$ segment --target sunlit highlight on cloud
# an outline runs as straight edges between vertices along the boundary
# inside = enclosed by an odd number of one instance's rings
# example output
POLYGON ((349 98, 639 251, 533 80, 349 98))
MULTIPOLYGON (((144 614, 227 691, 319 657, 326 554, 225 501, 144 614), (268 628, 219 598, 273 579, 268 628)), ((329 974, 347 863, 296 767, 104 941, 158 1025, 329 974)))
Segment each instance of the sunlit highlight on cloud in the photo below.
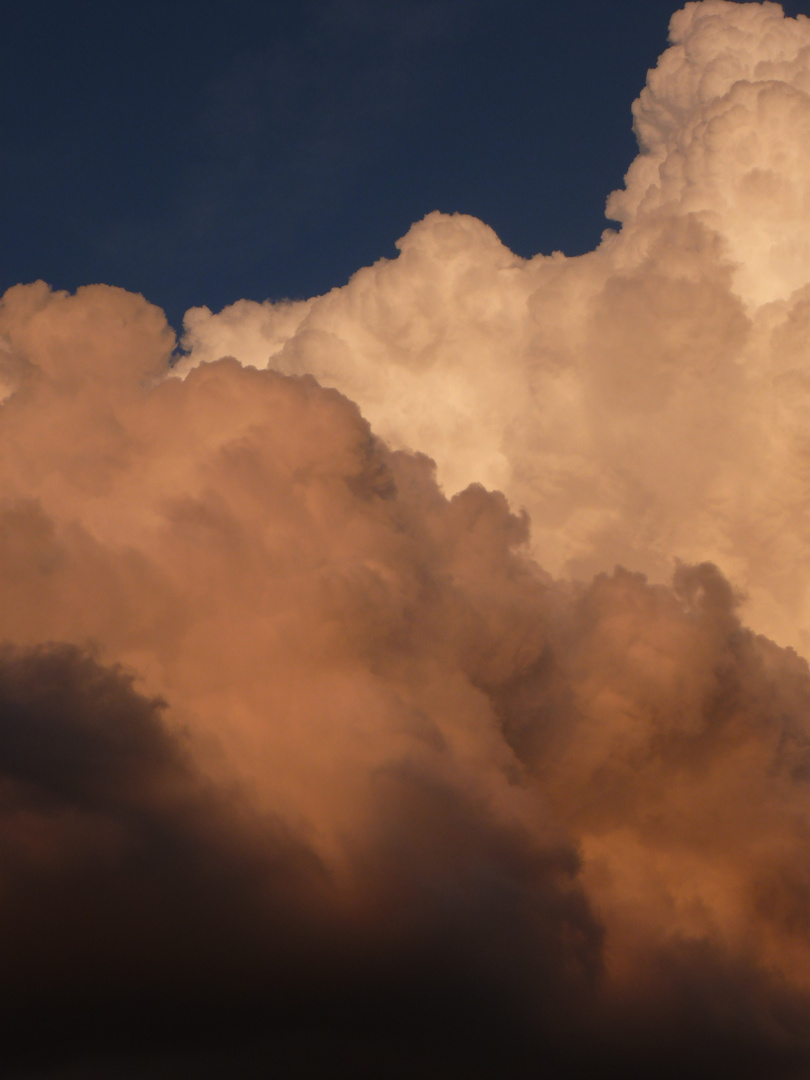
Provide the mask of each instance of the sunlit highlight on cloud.
POLYGON ((672 46, 665 52, 633 109, 641 151, 627 174, 627 187, 608 199, 608 214, 624 223, 591 254, 569 259, 557 255, 524 261, 512 255, 487 226, 472 218, 431 214, 402 238, 399 257, 359 271, 346 287, 296 305, 241 302, 214 316, 202 308, 188 312, 185 339, 191 365, 230 353, 246 363, 294 374, 309 372, 357 401, 377 432, 392 445, 430 453, 447 492, 477 481, 501 490, 532 515, 533 555, 551 572, 587 576, 621 562, 666 582, 676 559, 716 561, 748 597, 745 611, 756 627, 783 643, 808 647, 808 581, 799 568, 809 564, 803 508, 804 412, 803 349, 810 277, 809 21, 786 19, 777 5, 688 4, 672 21, 672 46))

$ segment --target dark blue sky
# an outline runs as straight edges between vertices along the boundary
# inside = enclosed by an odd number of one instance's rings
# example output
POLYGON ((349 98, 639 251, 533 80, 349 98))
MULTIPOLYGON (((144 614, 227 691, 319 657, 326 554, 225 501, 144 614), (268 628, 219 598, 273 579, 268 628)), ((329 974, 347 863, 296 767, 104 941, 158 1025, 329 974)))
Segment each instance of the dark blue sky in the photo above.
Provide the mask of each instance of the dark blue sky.
MULTIPOLYGON (((4 96, 0 288, 39 277, 62 289, 100 280, 140 292, 165 308, 176 326, 187 306, 204 303, 216 309, 236 299, 312 295, 344 282, 357 267, 394 252, 394 241, 432 209, 473 213, 495 228, 505 243, 523 256, 560 249, 572 255, 594 247, 604 227, 603 204, 636 153, 629 108, 666 41, 667 23, 678 0, 583 0, 553 3, 524 0, 303 0, 297 3, 197 2, 118 4, 28 0, 5 8, 0 39, 0 73, 4 96)), ((809 2, 785 4, 788 15, 810 10, 809 2)))

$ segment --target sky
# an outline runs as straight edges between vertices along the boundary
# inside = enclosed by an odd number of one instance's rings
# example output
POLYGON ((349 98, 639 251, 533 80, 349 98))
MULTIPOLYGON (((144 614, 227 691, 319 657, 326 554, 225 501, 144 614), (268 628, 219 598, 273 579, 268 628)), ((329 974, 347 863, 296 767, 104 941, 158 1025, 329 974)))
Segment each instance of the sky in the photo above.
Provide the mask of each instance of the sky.
POLYGON ((364 3, 341 3, 120 6, 28 4, 6 14, 0 69, 6 94, 0 330, 0 1028, 5 1074, 19 1080, 287 1076, 810 1077, 810 476, 810 9, 710 0, 690 4, 364 3))
POLYGON ((403 0, 383 6, 370 0, 287 3, 145 3, 129 6, 32 0, 6 12, 0 56, 3 97, 11 103, 2 124, 5 159, 0 194, 13 213, 4 214, 0 244, 4 254, 0 287, 42 278, 57 289, 104 281, 142 294, 165 310, 177 330, 187 307, 205 304, 215 310, 238 299, 305 298, 345 283, 358 268, 390 255, 410 225, 432 210, 468 213, 488 223, 510 249, 524 257, 560 250, 574 256, 595 247, 605 226, 605 196, 618 186, 635 152, 629 109, 666 39, 671 0, 554 4, 521 0, 403 0))

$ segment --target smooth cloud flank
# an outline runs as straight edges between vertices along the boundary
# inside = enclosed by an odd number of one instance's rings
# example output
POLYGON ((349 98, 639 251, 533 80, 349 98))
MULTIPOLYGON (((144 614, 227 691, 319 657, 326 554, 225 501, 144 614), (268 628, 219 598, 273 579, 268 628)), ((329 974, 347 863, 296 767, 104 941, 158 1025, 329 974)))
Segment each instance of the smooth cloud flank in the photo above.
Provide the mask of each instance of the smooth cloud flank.
POLYGON ((30 1063, 30 1024, 50 1028, 56 1062, 106 1055, 109 1076, 127 1047, 153 1071, 162 1054, 188 1070, 214 1059, 233 1071, 290 1054, 287 1070, 400 1066, 495 1074, 528 1054, 564 1075, 638 1074, 776 1077, 810 1067, 809 672, 805 660, 741 625, 739 585, 756 625, 798 640, 804 617, 803 330, 810 292, 753 297, 748 262, 771 237, 786 291, 798 284, 779 235, 734 222, 741 177, 791 163, 797 125, 784 123, 785 152, 762 152, 746 101, 797 102, 810 23, 783 19, 778 7, 707 2, 674 17, 673 40, 636 111, 644 150, 615 206, 625 225, 590 256, 517 261, 479 221, 433 214, 410 231, 398 259, 359 272, 345 288, 300 304, 250 305, 188 316, 190 357, 172 370, 174 339, 159 310, 125 291, 94 285, 69 296, 38 284, 10 289, 0 304, 4 384, 0 519, 0 701, 0 982, 8 1050, 30 1063))
POLYGON ((294 374, 308 372, 356 400, 378 434, 392 445, 430 453, 448 493, 477 481, 501 490, 531 513, 534 557, 552 572, 586 578, 619 562, 667 582, 675 559, 716 562, 747 595, 746 618, 777 641, 807 650, 810 621, 805 469, 808 390, 804 365, 810 303, 810 19, 786 19, 777 4, 706 2, 689 4, 671 20, 671 42, 633 109, 641 151, 628 173, 626 188, 608 199, 608 215, 623 222, 621 232, 608 232, 597 250, 581 257, 542 256, 526 261, 515 257, 483 223, 469 217, 430 214, 400 241, 400 257, 359 271, 348 285, 319 298, 290 304, 239 302, 217 315, 195 308, 186 318, 187 367, 230 353, 246 363, 294 374))

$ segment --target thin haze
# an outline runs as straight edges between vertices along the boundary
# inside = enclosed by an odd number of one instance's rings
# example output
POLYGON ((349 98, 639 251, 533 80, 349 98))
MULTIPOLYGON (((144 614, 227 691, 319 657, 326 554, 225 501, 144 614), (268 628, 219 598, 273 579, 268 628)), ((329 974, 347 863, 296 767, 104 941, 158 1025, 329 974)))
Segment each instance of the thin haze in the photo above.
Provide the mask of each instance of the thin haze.
POLYGON ((633 107, 639 153, 607 207, 616 226, 586 255, 518 257, 477 217, 432 212, 407 230, 397 256, 360 269, 345 286, 304 301, 190 309, 180 349, 162 311, 134 293, 100 284, 60 293, 40 282, 12 287, 1 301, 3 416, 0 701, 0 945, 3 1042, 19 1076, 264 1075, 273 1064, 287 1075, 522 1075, 525 1063, 550 1075, 796 1077, 810 1069, 810 706, 806 419, 810 405, 805 348, 810 319, 810 19, 786 17, 779 5, 703 0, 673 15, 669 44, 633 107))

